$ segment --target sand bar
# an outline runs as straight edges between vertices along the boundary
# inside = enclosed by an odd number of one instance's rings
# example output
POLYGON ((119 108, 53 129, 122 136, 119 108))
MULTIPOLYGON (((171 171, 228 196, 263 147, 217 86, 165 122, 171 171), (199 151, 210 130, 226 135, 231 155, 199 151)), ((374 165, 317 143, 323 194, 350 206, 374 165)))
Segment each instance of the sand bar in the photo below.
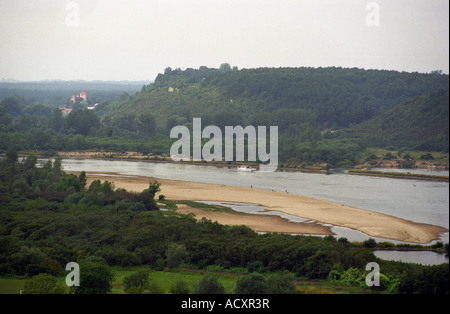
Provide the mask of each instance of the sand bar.
MULTIPOLYGON (((392 216, 371 211, 352 207, 328 201, 297 195, 280 192, 272 192, 268 190, 256 189, 224 185, 155 178, 162 184, 160 194, 166 195, 166 199, 175 200, 212 201, 253 203, 263 206, 272 211, 278 211, 326 224, 345 227, 361 231, 370 236, 414 243, 428 243, 439 238, 440 233, 449 232, 446 228, 428 224, 418 223, 392 216)), ((88 183, 95 179, 106 180, 114 182, 116 188, 124 188, 129 191, 139 192, 148 187, 148 183, 152 178, 141 176, 133 176, 129 175, 121 176, 116 173, 103 173, 87 173, 88 183)), ((287 225, 281 224, 278 216, 277 221, 273 220, 265 222, 272 228, 258 226, 259 231, 319 234, 330 234, 329 229, 319 224, 308 225, 308 231, 304 223, 293 223, 299 224, 296 232, 286 229, 287 225)), ((226 224, 233 224, 233 218, 238 226, 246 223, 240 214, 233 217, 226 217, 226 224)), ((218 215, 215 219, 221 224, 224 220, 224 216, 218 215)), ((201 215, 198 211, 194 215, 201 215)))

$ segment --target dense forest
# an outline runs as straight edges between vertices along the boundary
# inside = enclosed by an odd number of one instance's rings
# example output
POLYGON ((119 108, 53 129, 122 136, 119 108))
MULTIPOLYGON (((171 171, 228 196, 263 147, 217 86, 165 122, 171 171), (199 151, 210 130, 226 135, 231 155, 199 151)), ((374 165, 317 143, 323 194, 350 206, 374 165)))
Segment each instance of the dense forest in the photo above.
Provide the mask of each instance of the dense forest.
POLYGON ((274 68, 238 69, 225 63, 217 69, 204 67, 183 70, 168 68, 150 84, 143 86, 138 93, 116 95, 113 101, 108 100, 101 102, 94 110, 78 109, 65 116, 58 109, 42 103, 31 102, 22 96, 7 96, 0 101, 0 151, 12 148, 20 151, 41 150, 49 152, 69 150, 98 149, 110 151, 135 151, 160 155, 169 153, 171 145, 175 140, 169 137, 170 130, 177 125, 184 125, 191 129, 193 117, 202 118, 202 126, 213 125, 223 128, 228 125, 278 126, 279 136, 279 161, 283 163, 310 164, 325 164, 329 167, 355 165, 368 156, 367 149, 378 148, 402 151, 414 150, 449 153, 448 111, 449 76, 437 73, 422 74, 391 71, 336 68, 274 68))
MULTIPOLYGON (((198 221, 190 215, 183 215, 171 210, 160 211, 155 199, 160 188, 158 181, 149 181, 149 187, 138 194, 115 188, 111 182, 95 180, 87 186, 85 172, 78 175, 64 173, 60 158, 38 165, 36 157, 32 155, 20 162, 16 151, 9 149, 0 164, 0 275, 33 276, 56 276, 64 274, 64 266, 71 261, 86 265, 94 272, 104 271, 105 267, 146 265, 152 269, 177 268, 182 264, 201 269, 212 266, 216 269, 245 268, 252 273, 275 273, 281 271, 302 278, 322 279, 348 286, 364 286, 367 263, 376 261, 381 266, 380 286, 372 287, 378 291, 393 293, 448 293, 449 265, 429 266, 379 260, 373 253, 373 247, 383 245, 370 239, 361 243, 350 243, 346 238, 299 236, 276 234, 259 234, 244 226, 225 226, 205 219, 198 221)), ((159 197, 159 202, 165 202, 167 207, 177 207, 175 202, 159 197)), ((89 285, 86 281, 82 286, 83 290, 74 293, 89 293, 89 285)), ((236 287, 236 293, 247 291, 242 287, 236 287)))

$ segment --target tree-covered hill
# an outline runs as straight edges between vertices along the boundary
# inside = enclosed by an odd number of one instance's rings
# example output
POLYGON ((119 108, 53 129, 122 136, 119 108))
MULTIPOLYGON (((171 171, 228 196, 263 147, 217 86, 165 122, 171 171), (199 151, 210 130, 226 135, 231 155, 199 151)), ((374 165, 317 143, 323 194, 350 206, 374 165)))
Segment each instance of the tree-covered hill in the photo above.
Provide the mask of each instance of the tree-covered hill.
POLYGON ((222 129, 226 126, 278 126, 279 151, 279 163, 286 165, 300 165, 325 164, 329 167, 355 165, 368 156, 368 148, 380 148, 406 151, 411 150, 448 152, 448 115, 449 76, 436 73, 422 74, 390 71, 337 68, 273 68, 239 69, 223 63, 218 69, 203 66, 198 69, 166 69, 163 74, 158 75, 153 83, 146 85, 132 95, 124 94, 113 101, 103 101, 93 110, 74 110, 65 117, 59 109, 40 104, 26 105, 16 98, 7 97, 0 101, 0 152, 8 149, 58 151, 96 149, 111 151, 136 151, 146 154, 169 154, 171 146, 176 139, 170 139, 170 130, 177 125, 192 127, 192 118, 201 118, 202 129, 208 125, 216 125, 222 129))
POLYGON ((291 116, 297 114, 312 125, 322 128, 338 128, 347 127, 374 118, 408 99, 432 92, 439 89, 448 90, 448 75, 425 74, 388 71, 335 68, 263 68, 239 70, 222 65, 218 70, 202 67, 198 69, 176 70, 168 69, 157 77, 154 83, 144 87, 142 91, 111 107, 108 114, 114 117, 125 112, 150 112, 155 115, 161 126, 168 123, 187 121, 193 116, 200 117, 209 123, 220 126, 225 123, 263 125, 291 125, 305 122, 288 121, 291 116))
POLYGON ((407 147, 413 147, 418 150, 429 151, 444 151, 448 152, 449 148, 449 94, 448 90, 440 90, 405 101, 392 109, 381 114, 375 118, 360 125, 354 129, 359 133, 367 135, 371 134, 375 145, 393 145, 407 147))

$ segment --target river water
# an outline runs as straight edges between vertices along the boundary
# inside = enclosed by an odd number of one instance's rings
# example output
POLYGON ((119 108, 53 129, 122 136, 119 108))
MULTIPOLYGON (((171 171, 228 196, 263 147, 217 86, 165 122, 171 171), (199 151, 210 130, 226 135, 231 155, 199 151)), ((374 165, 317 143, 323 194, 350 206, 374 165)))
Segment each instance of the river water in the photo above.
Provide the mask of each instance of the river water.
MULTIPOLYGON (((449 228, 449 183, 403 179, 353 175, 348 175, 346 171, 334 171, 330 174, 291 172, 254 172, 250 173, 237 171, 235 167, 219 167, 208 165, 203 166, 178 163, 155 163, 139 161, 118 161, 82 159, 63 159, 64 170, 71 171, 115 172, 125 175, 138 175, 158 178, 230 185, 280 191, 332 201, 346 205, 378 212, 417 222, 431 224, 449 228)), ((332 231, 353 241, 363 240, 369 238, 364 233, 346 228, 333 227, 332 231)), ((448 242, 448 233, 441 234, 441 241, 448 242)), ((433 171, 437 175, 448 175, 448 172, 433 171)), ((387 240, 395 244, 399 241, 387 240)), ((374 238, 379 241, 386 240, 374 238)))

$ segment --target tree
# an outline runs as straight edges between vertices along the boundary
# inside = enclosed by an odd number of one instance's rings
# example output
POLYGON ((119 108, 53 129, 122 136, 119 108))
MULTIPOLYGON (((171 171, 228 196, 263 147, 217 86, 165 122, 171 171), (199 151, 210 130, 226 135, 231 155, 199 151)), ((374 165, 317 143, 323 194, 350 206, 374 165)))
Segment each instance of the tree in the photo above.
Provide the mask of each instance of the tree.
POLYGON ((246 276, 240 277, 236 282, 235 294, 265 294, 269 293, 269 288, 266 280, 264 276, 260 274, 256 273, 251 274, 246 276))
POLYGON ((49 128, 51 128, 58 132, 59 132, 63 131, 65 122, 60 109, 59 108, 55 108, 53 111, 53 113, 48 123, 49 128))
POLYGON ((155 197, 156 193, 160 192, 160 189, 161 183, 160 183, 156 180, 151 180, 149 183, 149 188, 144 190, 143 192, 149 193, 153 198, 155 197))
POLYGON ((219 68, 219 71, 223 73, 225 73, 231 71, 231 67, 230 64, 226 63, 222 63, 219 68))
POLYGON ((16 150, 12 148, 10 148, 6 150, 6 162, 9 164, 13 164, 17 163, 18 158, 18 154, 16 150))
POLYGON ((80 265, 80 285, 71 287, 71 291, 75 294, 104 294, 111 293, 112 286, 112 282, 114 278, 114 275, 110 269, 106 265, 93 263, 85 263, 80 265))
POLYGON ((374 248, 377 244, 377 242, 372 238, 370 238, 364 241, 363 242, 363 246, 367 248, 374 248))
POLYGON ((139 195, 139 199, 145 206, 147 210, 155 210, 159 209, 157 205, 155 199, 154 201, 155 194, 159 192, 161 184, 157 181, 156 180, 152 180, 149 184, 149 188, 146 189, 142 191, 139 195))
POLYGON ((67 128, 73 130, 75 134, 89 135, 90 130, 92 127, 96 128, 100 127, 100 120, 98 116, 91 110, 78 110, 70 112, 66 119, 67 124, 67 128))
POLYGON ((190 290, 186 282, 181 280, 179 280, 176 282, 170 287, 169 292, 173 294, 189 294, 190 292, 190 290))
POLYGON ((14 97, 6 97, 0 102, 0 106, 2 106, 7 109, 6 110, 8 114, 14 117, 15 116, 19 116, 22 112, 20 105, 14 97))
POLYGON ((85 171, 82 171, 79 176, 78 178, 80 183, 80 189, 81 191, 85 191, 87 182, 86 173, 85 171))
POLYGON ((294 276, 292 273, 286 272, 281 272, 269 277, 267 281, 268 286, 269 288, 269 292, 272 294, 295 294, 296 292, 296 287, 294 283, 294 276))
POLYGON ((187 255, 186 247, 182 244, 174 243, 170 243, 168 246, 166 253, 167 259, 167 266, 171 268, 176 268, 180 266, 186 259, 187 255))
POLYGON ((125 292, 138 294, 142 293, 147 286, 149 282, 149 270, 141 270, 128 276, 123 279, 123 284, 125 288, 125 292))
POLYGON ((31 279, 26 281, 25 286, 23 292, 25 294, 65 294, 65 288, 62 283, 57 281, 56 277, 52 276, 48 274, 43 273, 32 277, 31 279))
POLYGON ((222 286, 214 275, 210 274, 205 274, 200 280, 197 285, 195 289, 195 294, 224 294, 225 291, 223 286, 222 286))
POLYGON ((58 177, 64 174, 63 168, 62 165, 62 157, 58 156, 59 157, 56 157, 54 162, 53 165, 53 170, 54 174, 58 177))
POLYGON ((148 113, 149 114, 141 114, 141 115, 137 117, 137 127, 138 131, 142 136, 147 137, 153 135, 154 132, 156 128, 156 122, 155 118, 152 114, 148 113))

